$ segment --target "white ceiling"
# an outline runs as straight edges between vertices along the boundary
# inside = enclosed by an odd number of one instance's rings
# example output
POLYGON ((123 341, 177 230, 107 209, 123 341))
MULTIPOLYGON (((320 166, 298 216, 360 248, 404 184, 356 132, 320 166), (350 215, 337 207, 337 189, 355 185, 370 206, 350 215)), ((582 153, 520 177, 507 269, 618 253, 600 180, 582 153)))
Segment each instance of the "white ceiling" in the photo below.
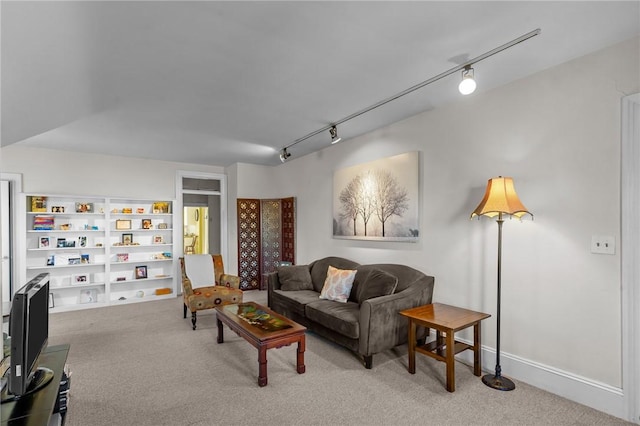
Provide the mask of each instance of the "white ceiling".
MULTIPOLYGON (((297 139, 540 27, 541 34, 475 65, 477 94, 640 34, 640 2, 536 2, 297 2, 243 1, 225 2, 85 1, 57 2, 1 1, 1 145, 18 144, 37 147, 223 166, 239 162, 270 165, 279 164, 278 151, 297 139)), ((457 73, 338 126, 339 133, 348 144, 348 139, 449 102, 465 102, 456 89, 461 76, 457 73)), ((290 148, 294 158, 329 146, 330 134, 324 132, 290 148)))

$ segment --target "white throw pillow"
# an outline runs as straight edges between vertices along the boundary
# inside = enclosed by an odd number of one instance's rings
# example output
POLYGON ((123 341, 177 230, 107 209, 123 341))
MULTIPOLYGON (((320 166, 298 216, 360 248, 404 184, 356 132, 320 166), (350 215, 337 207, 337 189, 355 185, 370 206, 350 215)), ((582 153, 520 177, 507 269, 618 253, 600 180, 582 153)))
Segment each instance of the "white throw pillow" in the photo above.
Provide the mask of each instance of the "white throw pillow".
POLYGON ((343 303, 346 303, 349 297, 357 270, 342 270, 329 266, 326 278, 319 298, 324 299, 331 300, 343 303))

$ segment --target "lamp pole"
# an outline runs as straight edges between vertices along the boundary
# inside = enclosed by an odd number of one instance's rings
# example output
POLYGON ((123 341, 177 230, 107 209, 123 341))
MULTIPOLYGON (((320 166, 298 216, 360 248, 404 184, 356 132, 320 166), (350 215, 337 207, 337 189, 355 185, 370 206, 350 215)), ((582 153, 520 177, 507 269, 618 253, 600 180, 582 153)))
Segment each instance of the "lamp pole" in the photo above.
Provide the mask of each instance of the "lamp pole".
POLYGON ((509 379, 501 375, 500 354, 500 330, 501 308, 501 269, 502 247, 502 228, 504 221, 501 211, 497 218, 498 230, 498 245, 497 268, 497 314, 496 351, 496 360, 495 373, 494 375, 488 374, 482 377, 483 384, 498 390, 509 391, 515 389, 515 384, 509 379))

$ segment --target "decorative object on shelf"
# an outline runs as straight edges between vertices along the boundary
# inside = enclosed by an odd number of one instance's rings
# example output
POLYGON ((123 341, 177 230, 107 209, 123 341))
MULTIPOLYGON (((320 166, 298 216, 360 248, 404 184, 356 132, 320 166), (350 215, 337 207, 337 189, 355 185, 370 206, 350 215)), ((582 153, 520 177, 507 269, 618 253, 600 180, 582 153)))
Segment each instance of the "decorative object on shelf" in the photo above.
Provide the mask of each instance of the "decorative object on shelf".
POLYGON ((170 213, 170 204, 171 203, 162 201, 163 202, 157 201, 159 202, 154 202, 152 206, 152 210, 154 214, 166 214, 170 213))
POLYGON ((68 224, 61 224, 60 226, 60 230, 71 230, 72 226, 70 223, 66 223, 68 224))
POLYGON ((170 288, 159 288, 155 290, 155 294, 156 296, 170 294, 172 293, 172 289, 170 288))
POLYGON ((54 213, 64 213, 65 211, 65 207, 63 206, 52 206, 51 208, 51 212, 54 213))
POLYGON ((87 237, 85 236, 79 236, 78 239, 78 246, 81 247, 87 247, 87 237))
POLYGON ((50 215, 36 215, 34 218, 33 230, 53 230, 55 226, 54 223, 54 217, 50 215))
POLYGON ((133 242, 133 234, 131 233, 123 233, 121 239, 123 245, 131 245, 133 242))
POLYGON ((89 283, 89 278, 88 274, 77 274, 72 276, 71 282, 72 286, 74 284, 85 284, 89 283))
POLYGON ((137 298, 141 298, 144 297, 144 291, 140 290, 136 292, 136 296, 137 298))
POLYGON ((137 208, 136 211, 136 213, 140 214, 144 214, 145 213, 145 209, 143 208, 137 208))
POLYGON ((97 301, 97 296, 98 292, 96 288, 87 288, 89 289, 85 289, 81 290, 80 294, 79 303, 83 304, 88 303, 96 303, 97 301))
POLYGON ((117 276, 116 281, 119 282, 126 281, 126 277, 122 276, 118 277, 117 276))
POLYGON ((151 219, 142 219, 141 224, 141 228, 144 229, 152 229, 152 223, 151 219))
POLYGON ((160 223, 157 225, 157 229, 168 229, 168 224, 164 223, 160 223))
POLYGON ((132 214, 132 208, 123 208, 122 211, 123 214, 132 214))
POLYGON ((116 230, 130 230, 131 228, 131 220, 119 219, 117 220, 116 221, 116 230))
POLYGON ((127 262, 129 257, 128 253, 119 253, 116 255, 117 261, 118 262, 127 262))
POLYGON ((164 239, 162 235, 154 235, 153 239, 153 243, 156 244, 164 244, 164 239))
POLYGON ((93 213, 94 209, 93 208, 93 203, 84 203, 76 202, 75 205, 76 213, 93 213))
POLYGON ((47 197, 41 196, 32 196, 31 199, 31 212, 46 212, 47 210, 47 197))
POLYGON ((41 248, 49 248, 51 243, 50 238, 49 236, 45 236, 43 237, 39 237, 38 243, 38 247, 41 248))
POLYGON ((147 277, 147 266, 136 266, 135 269, 135 278, 138 279, 146 279, 147 277))
POLYGON ((515 384, 509 379, 501 375, 500 354, 501 275, 502 239, 502 226, 504 221, 503 216, 514 216, 519 219, 528 214, 533 218, 533 214, 529 212, 519 199, 514 186, 512 178, 499 176, 488 180, 485 194, 481 202, 471 214, 471 218, 475 217, 486 216, 490 218, 497 217, 498 231, 497 276, 497 311, 496 320, 497 324, 496 341, 496 359, 495 374, 488 374, 482 377, 483 383, 492 388, 504 391, 509 391, 515 389, 515 384))

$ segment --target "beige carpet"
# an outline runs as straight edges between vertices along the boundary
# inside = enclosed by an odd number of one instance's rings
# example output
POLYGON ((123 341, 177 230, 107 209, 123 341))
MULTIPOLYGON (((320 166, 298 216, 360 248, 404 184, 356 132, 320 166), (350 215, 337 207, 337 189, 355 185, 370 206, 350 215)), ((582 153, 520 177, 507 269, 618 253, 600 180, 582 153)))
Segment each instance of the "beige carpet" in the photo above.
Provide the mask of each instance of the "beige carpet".
MULTIPOLYGON (((197 331, 191 331, 190 320, 182 318, 182 304, 180 298, 160 301, 52 314, 49 345, 70 343, 71 394, 67 422, 68 426, 129 425, 363 425, 631 425, 626 422, 519 382, 513 392, 500 392, 487 387, 462 363, 456 364, 456 392, 452 394, 444 390, 445 364, 418 355, 416 375, 407 373, 406 345, 374 356, 373 369, 366 370, 359 359, 348 351, 308 332, 305 357, 306 373, 300 375, 295 372, 295 345, 268 351, 268 386, 261 388, 257 385, 257 350, 226 328, 224 344, 216 344, 217 329, 214 312, 199 313, 197 331)), ((245 292, 245 299, 266 303, 266 292, 245 292)))

